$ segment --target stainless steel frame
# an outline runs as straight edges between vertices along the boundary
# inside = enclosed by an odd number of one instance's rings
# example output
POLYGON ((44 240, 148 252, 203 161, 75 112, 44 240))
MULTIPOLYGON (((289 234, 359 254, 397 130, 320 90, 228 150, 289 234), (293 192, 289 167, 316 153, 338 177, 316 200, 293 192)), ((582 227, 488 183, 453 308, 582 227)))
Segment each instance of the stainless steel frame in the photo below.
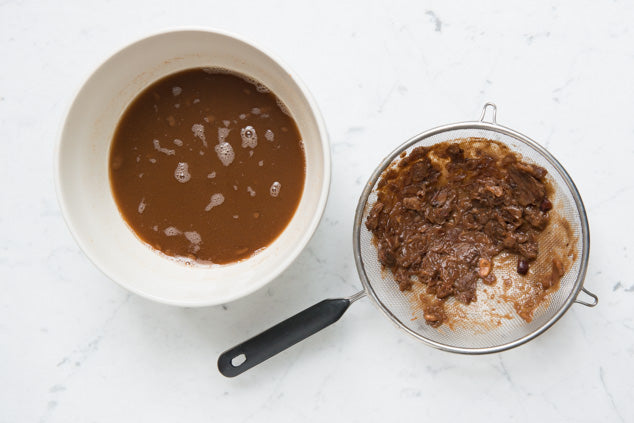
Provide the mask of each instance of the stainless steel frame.
POLYGON ((531 340, 550 328, 570 307, 575 302, 592 308, 598 304, 598 297, 583 287, 588 263, 590 243, 588 222, 584 206, 574 182, 559 162, 545 149, 536 142, 522 134, 504 126, 497 124, 496 119, 497 107, 492 103, 485 103, 480 120, 451 124, 437 127, 424 132, 413 137, 395 149, 384 159, 371 176, 365 186, 358 203, 355 215, 353 237, 353 245, 354 257, 358 273, 365 290, 359 292, 348 298, 352 302, 367 294, 378 308, 399 327, 416 338, 433 347, 450 352, 464 354, 485 354, 499 352, 513 348, 531 340), (568 297, 556 314, 538 329, 523 337, 512 342, 493 347, 483 348, 464 348, 447 345, 428 339, 405 326, 379 299, 367 277, 360 251, 360 233, 362 225, 362 221, 368 198, 381 174, 404 150, 424 139, 442 132, 461 129, 489 130, 513 137, 525 143, 542 154, 559 173, 570 190, 579 213, 581 222, 582 250, 580 268, 575 284, 568 297), (581 291, 592 298, 591 302, 576 299, 581 291), (491 110, 492 116, 490 123, 485 121, 487 110, 491 110))

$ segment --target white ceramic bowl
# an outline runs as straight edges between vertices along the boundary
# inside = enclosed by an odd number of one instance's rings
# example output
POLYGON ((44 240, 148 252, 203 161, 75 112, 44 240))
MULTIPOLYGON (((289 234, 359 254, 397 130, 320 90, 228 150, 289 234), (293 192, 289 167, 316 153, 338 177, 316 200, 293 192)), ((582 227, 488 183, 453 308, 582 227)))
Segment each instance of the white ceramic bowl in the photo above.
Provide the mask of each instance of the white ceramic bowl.
POLYGON ((225 303, 244 296, 264 286, 288 267, 306 245, 317 227, 326 204, 330 180, 330 153, 326 129, 314 100, 297 76, 278 60, 249 41, 220 31, 199 29, 188 29, 163 32, 137 41, 116 53, 96 69, 80 89, 70 108, 58 142, 55 161, 56 184, 59 202, 67 223, 78 244, 97 267, 113 280, 133 292, 159 302, 184 306, 201 306, 225 303), (223 67, 251 76, 269 87, 286 105, 295 119, 303 138, 306 157, 306 177, 304 189, 297 211, 285 230, 271 245, 252 257, 233 264, 202 267, 189 267, 161 256, 139 240, 123 220, 112 197, 108 175, 108 161, 111 138, 121 115, 130 102, 147 86, 166 75, 183 69, 208 66, 223 67))

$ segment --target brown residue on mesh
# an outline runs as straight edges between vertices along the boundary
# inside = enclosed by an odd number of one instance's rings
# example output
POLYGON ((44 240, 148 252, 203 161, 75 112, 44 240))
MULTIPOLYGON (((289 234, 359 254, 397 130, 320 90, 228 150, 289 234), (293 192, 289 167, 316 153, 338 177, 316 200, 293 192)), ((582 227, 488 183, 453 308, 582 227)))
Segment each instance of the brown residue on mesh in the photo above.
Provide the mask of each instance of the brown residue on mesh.
MULTIPOLYGON (((559 289, 560 280, 571 267, 577 258, 577 240, 569 222, 561 216, 562 204, 553 205, 555 191, 545 169, 525 161, 505 145, 495 141, 478 138, 471 138, 414 149, 409 155, 404 154, 384 171, 377 186, 378 197, 367 217, 366 225, 374 234, 373 241, 377 247, 383 272, 390 272, 412 304, 412 319, 423 319, 428 325, 451 329, 466 328, 476 332, 485 332, 500 326, 518 316, 528 323, 532 320, 536 310, 546 310, 550 302, 549 296, 559 289), (437 274, 429 274, 424 267, 425 260, 412 261, 412 257, 405 257, 399 248, 411 248, 410 239, 393 231, 414 228, 410 233, 415 236, 431 228, 455 228, 463 217, 452 215, 437 217, 430 205, 447 184, 456 182, 456 176, 449 171, 465 172, 467 178, 471 177, 467 169, 481 169, 464 164, 465 159, 479 161, 492 169, 475 177, 485 177, 485 188, 496 197, 523 195, 513 191, 513 181, 509 186, 509 172, 522 173, 521 178, 527 178, 529 183, 541 184, 541 193, 520 204, 526 220, 520 220, 518 230, 528 234, 533 243, 538 244, 530 251, 517 247, 502 246, 500 238, 487 234, 492 242, 475 238, 480 243, 477 257, 471 257, 463 263, 476 273, 470 292, 458 290, 448 294, 441 292, 437 274), (431 178, 431 182, 411 176, 412 166, 421 161, 425 163, 427 177, 431 178), (520 263, 526 260, 527 274, 521 274, 520 263), (496 181, 496 174, 508 179, 496 181)), ((476 201, 490 201, 493 207, 501 207, 496 200, 484 200, 481 191, 476 201)), ((464 279, 465 267, 456 274, 464 279)), ((423 255, 435 250, 428 248, 420 251, 423 255)), ((508 204, 517 204, 515 199, 508 204)))

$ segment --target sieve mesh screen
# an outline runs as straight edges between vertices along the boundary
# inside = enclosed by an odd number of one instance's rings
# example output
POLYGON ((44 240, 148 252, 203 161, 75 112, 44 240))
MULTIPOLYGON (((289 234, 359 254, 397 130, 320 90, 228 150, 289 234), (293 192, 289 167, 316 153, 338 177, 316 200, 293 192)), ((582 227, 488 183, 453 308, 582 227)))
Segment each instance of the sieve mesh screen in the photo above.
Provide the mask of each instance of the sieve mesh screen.
MULTIPOLYGON (((415 307, 417 292, 401 292, 390 271, 382 269, 377 257, 377 249, 373 240, 373 235, 364 225, 365 220, 376 199, 376 185, 380 179, 378 172, 363 193, 368 197, 360 202, 355 224, 356 232, 357 263, 365 288, 380 308, 398 324, 419 338, 436 346, 451 350, 500 350, 544 330, 557 319, 574 300, 581 286, 588 251, 584 244, 587 239, 587 225, 581 203, 572 182, 561 166, 546 152, 526 138, 507 129, 496 125, 473 123, 473 125, 452 125, 441 131, 431 131, 416 138, 403 149, 394 152, 391 157, 397 157, 391 162, 398 161, 398 154, 404 151, 409 152, 417 146, 430 146, 436 143, 458 141, 470 138, 483 138, 501 142, 522 156, 523 160, 544 167, 548 172, 548 177, 554 189, 553 211, 567 221, 570 227, 571 249, 576 257, 561 280, 559 289, 553 293, 535 310, 533 320, 528 323, 517 315, 511 303, 500 299, 503 278, 511 279, 514 283, 520 277, 515 270, 515 262, 498 257, 494 258, 494 270, 498 281, 493 287, 478 283, 477 301, 467 306, 450 299, 446 306, 449 311, 461 316, 451 328, 446 325, 434 328, 426 324, 420 307, 415 307)), ((554 237, 546 234, 540 241, 540 256, 550 254, 555 248, 554 237)), ((390 162, 386 161, 380 171, 384 170, 390 162)))

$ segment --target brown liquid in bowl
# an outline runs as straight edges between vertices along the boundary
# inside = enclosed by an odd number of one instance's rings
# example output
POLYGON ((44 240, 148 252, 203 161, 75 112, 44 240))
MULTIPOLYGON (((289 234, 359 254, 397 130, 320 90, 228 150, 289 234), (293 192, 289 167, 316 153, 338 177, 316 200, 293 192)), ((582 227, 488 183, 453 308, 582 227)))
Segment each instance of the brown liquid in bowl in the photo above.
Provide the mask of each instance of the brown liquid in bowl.
POLYGON ((260 84, 251 82, 239 75, 206 68, 181 71, 161 79, 139 94, 125 111, 115 132, 111 147, 109 169, 112 192, 123 217, 139 238, 154 248, 170 256, 185 257, 199 262, 228 263, 247 257, 274 241, 292 219, 302 194, 305 176, 305 158, 300 134, 294 121, 277 97, 260 84))

